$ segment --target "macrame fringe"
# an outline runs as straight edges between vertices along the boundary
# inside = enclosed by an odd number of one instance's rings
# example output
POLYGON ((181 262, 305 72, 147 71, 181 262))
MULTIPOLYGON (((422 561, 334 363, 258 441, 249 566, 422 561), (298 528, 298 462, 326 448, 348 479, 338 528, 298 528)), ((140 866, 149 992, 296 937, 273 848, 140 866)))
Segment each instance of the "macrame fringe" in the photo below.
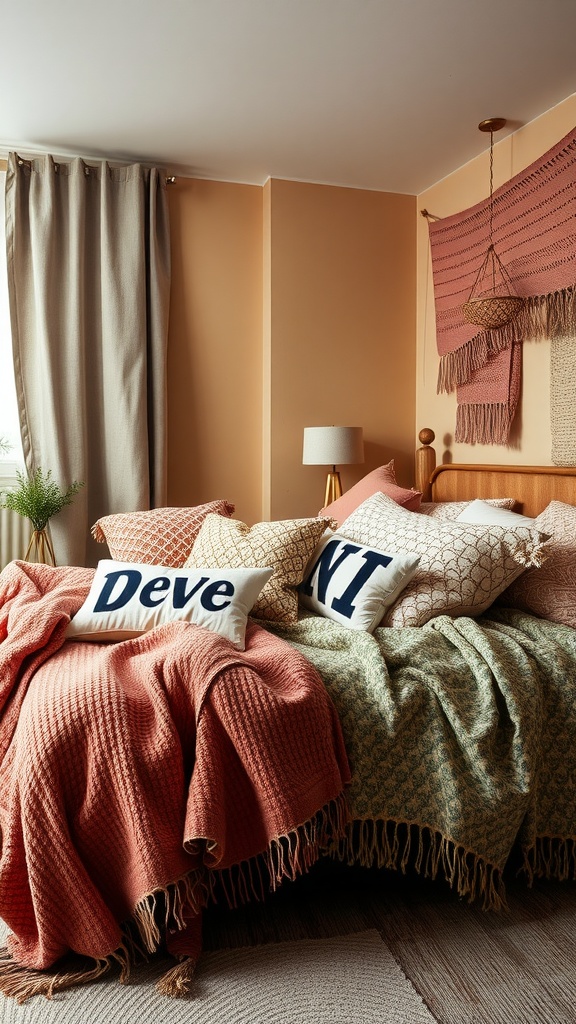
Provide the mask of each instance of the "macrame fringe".
POLYGON ((458 404, 456 414, 455 441, 465 443, 497 444, 504 445, 508 444, 511 424, 511 415, 509 406, 504 403, 495 403, 473 404, 458 404))
POLYGON ((103 976, 116 964, 120 964, 120 982, 126 981, 129 973, 130 960, 128 952, 123 946, 110 956, 92 962, 85 968, 75 967, 54 972, 42 971, 20 965, 12 959, 6 948, 0 949, 0 990, 5 996, 15 998, 20 1005, 33 996, 42 995, 51 1000, 55 992, 83 984, 89 983, 103 976))
POLYGON ((524 862, 521 869, 527 877, 529 886, 533 883, 534 878, 544 878, 548 880, 568 881, 569 880, 576 881, 576 839, 566 839, 559 837, 538 837, 534 845, 523 850, 524 862))
POLYGON ((467 898, 469 903, 481 899, 483 909, 499 911, 507 909, 505 890, 500 869, 428 826, 419 824, 367 819, 351 821, 345 837, 330 851, 332 856, 351 866, 355 864, 365 867, 375 867, 404 872, 410 867, 423 876, 434 880, 440 874, 460 896, 467 898))
POLYGON ((233 909, 252 900, 264 901, 267 891, 275 891, 285 879, 293 881, 299 876, 306 873, 329 848, 335 842, 340 841, 345 834, 349 816, 348 807, 344 793, 339 796, 328 804, 313 818, 298 826, 285 835, 274 838, 261 855, 233 866, 211 872, 213 883, 211 894, 214 902, 218 902, 219 894, 222 893, 229 907, 233 909))
MULTIPOLYGON (((437 393, 450 393, 459 386, 468 383, 478 369, 486 365, 490 358, 512 345, 528 340, 542 341, 573 335, 576 331, 576 285, 550 294, 526 298, 523 308, 516 318, 500 328, 481 332, 457 349, 441 356, 437 384, 437 393)), ((467 439, 454 437, 458 441, 467 439)))

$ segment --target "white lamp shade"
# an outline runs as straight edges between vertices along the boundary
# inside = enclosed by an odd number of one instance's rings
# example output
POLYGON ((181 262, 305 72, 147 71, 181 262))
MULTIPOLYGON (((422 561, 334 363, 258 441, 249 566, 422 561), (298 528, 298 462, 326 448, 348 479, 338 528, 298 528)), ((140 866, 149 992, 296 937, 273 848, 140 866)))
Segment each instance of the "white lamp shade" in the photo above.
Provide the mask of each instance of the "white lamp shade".
POLYGON ((363 429, 359 427, 331 426, 322 427, 304 427, 303 460, 303 465, 333 465, 355 464, 364 462, 363 429))

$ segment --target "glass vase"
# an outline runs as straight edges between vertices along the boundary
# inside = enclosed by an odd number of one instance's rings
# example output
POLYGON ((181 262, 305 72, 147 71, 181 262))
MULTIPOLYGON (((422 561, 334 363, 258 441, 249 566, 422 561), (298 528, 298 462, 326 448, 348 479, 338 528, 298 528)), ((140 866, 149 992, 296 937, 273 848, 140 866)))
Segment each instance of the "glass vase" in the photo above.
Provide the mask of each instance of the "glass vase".
POLYGON ((55 555, 52 543, 47 529, 38 530, 34 529, 31 535, 30 541, 23 561, 38 563, 44 563, 52 566, 56 565, 55 555))

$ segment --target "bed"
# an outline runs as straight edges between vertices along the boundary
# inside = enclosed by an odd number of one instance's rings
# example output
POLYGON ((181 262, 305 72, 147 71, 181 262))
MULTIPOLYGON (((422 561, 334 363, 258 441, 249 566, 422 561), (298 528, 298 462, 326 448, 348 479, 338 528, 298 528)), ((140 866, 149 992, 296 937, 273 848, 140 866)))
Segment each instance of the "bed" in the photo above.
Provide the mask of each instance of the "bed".
MULTIPOLYGON (((296 877, 322 857, 444 877, 460 895, 495 911, 505 906, 505 868, 517 856, 528 885, 534 877, 576 878, 576 600, 575 541, 576 469, 439 465, 413 490, 398 486, 392 462, 376 471, 314 519, 248 526, 233 519, 233 506, 221 501, 191 510, 161 510, 103 519, 93 533, 111 549, 97 570, 12 563, 0 574, 0 913, 11 933, 0 963, 0 991, 21 1000, 96 978, 113 968, 126 978, 133 960, 166 947, 175 963, 158 987, 169 996, 187 992, 201 948, 201 909, 214 899, 236 906, 296 877), (96 604, 106 620, 92 634, 96 604), (196 610, 187 622, 182 609, 190 603, 196 610)), ((432 470, 430 450, 416 465, 432 470)))

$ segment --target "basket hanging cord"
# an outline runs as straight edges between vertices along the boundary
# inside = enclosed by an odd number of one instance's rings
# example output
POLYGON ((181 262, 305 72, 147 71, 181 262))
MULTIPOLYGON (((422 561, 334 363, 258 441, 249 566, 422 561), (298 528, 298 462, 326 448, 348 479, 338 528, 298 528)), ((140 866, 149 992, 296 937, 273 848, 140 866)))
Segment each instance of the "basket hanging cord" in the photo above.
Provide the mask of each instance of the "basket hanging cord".
POLYGON ((482 293, 480 287, 485 277, 491 276, 491 283, 492 293, 496 295, 497 283, 497 272, 499 272, 508 295, 512 295, 512 283, 509 275, 496 252, 493 240, 494 202, 493 201, 493 145, 494 131, 490 129, 490 160, 489 164, 490 180, 489 205, 489 246, 485 257, 476 276, 469 296, 469 300, 482 293))

